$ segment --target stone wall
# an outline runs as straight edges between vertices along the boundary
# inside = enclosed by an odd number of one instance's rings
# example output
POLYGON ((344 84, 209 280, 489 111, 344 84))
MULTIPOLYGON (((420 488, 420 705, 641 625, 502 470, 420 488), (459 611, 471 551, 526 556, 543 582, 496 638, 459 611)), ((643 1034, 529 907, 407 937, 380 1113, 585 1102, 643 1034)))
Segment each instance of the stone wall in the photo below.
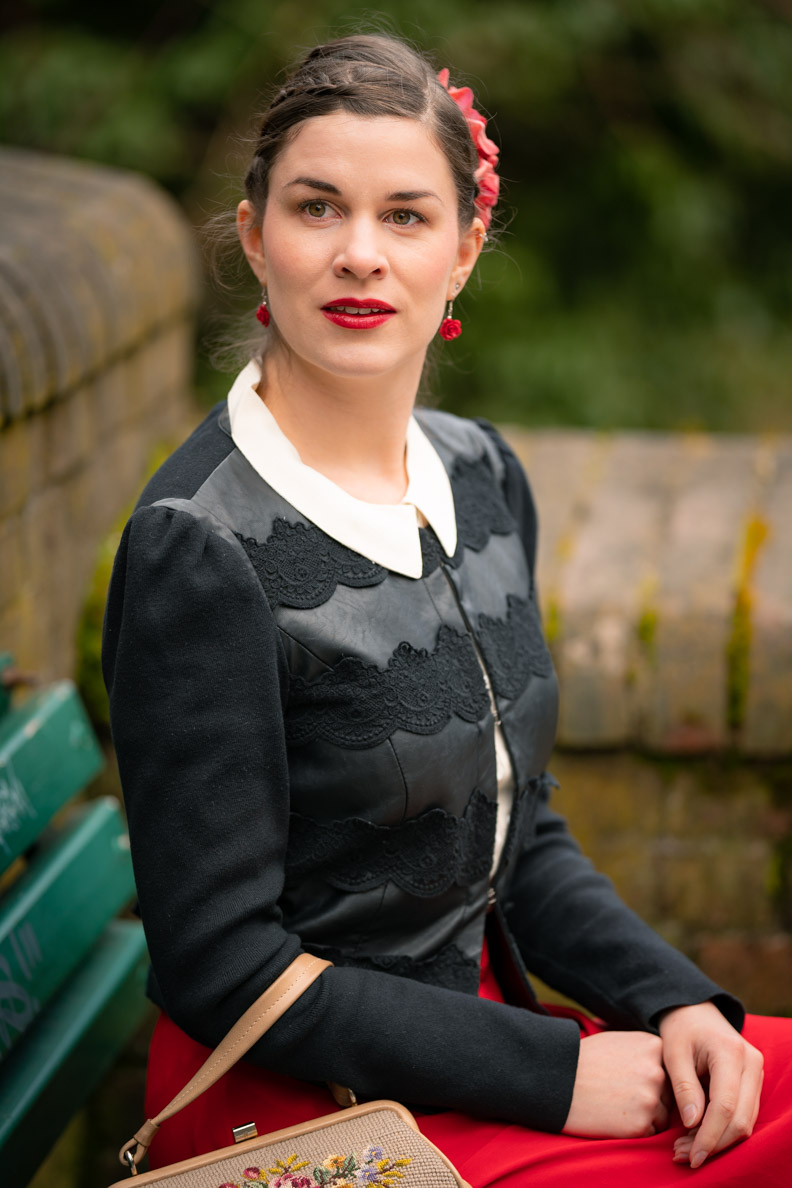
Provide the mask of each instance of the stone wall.
POLYGON ((0 154, 0 649, 14 652, 20 666, 48 679, 74 674, 75 632, 87 584, 95 568, 97 544, 138 489, 153 448, 164 440, 177 442, 194 416, 190 402, 193 311, 198 295, 198 271, 191 233, 172 202, 146 179, 135 175, 20 150, 1 149, 0 154))
POLYGON ((660 752, 700 754, 735 750, 742 755, 768 758, 792 752, 792 438, 761 439, 726 435, 649 433, 515 432, 509 434, 531 477, 540 511, 539 594, 564 693, 559 726, 559 744, 574 747, 638 747, 660 752))
POLYGON ((696 435, 510 431, 506 432, 531 477, 540 518, 539 596, 561 686, 558 748, 550 767, 562 784, 554 799, 587 853, 634 909, 757 1012, 792 1013, 792 440, 696 435))
POLYGON ((678 761, 625 752, 576 752, 558 750, 549 766, 561 784, 554 797, 554 807, 565 814, 585 853, 611 878, 624 900, 667 939, 694 959, 711 977, 742 998, 750 1010, 760 1013, 792 1014, 792 764, 758 765, 711 757, 678 761))

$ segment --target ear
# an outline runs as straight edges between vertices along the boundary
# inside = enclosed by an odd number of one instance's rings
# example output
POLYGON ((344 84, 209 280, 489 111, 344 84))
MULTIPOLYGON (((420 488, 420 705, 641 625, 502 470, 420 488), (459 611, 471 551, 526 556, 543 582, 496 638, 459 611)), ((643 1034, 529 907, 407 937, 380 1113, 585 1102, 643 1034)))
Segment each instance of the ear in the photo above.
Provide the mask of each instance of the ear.
POLYGON ((240 242, 249 264, 262 286, 266 288, 266 259, 263 251, 261 222, 257 217, 250 201, 246 199, 239 203, 236 215, 236 224, 240 242))
POLYGON ((459 246, 455 263, 450 275, 446 300, 453 300, 459 295, 475 265, 484 243, 486 234, 484 224, 480 217, 475 217, 466 232, 460 237, 459 246))

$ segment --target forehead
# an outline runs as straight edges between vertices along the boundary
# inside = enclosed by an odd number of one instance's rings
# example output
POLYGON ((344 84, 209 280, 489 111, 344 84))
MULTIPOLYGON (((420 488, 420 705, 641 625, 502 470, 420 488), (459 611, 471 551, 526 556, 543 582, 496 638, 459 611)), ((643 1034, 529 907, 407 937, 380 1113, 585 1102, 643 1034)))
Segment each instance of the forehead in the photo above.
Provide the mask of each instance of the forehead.
POLYGON ((341 188, 344 184, 369 185, 389 191, 428 188, 454 191, 454 182, 448 160, 423 123, 411 118, 389 117, 363 117, 345 111, 307 119, 298 128, 296 134, 279 155, 273 167, 272 180, 274 186, 287 184, 294 176, 305 175, 333 182, 341 188))

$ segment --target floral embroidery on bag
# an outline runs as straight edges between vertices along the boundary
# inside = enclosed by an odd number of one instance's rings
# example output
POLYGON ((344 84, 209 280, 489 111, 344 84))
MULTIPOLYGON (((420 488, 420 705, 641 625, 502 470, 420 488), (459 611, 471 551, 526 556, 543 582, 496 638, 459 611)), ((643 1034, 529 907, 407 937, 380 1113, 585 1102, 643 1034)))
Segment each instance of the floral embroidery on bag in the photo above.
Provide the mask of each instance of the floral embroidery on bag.
POLYGON ((309 1172, 310 1163, 306 1160, 301 1161, 296 1153, 283 1160, 278 1160, 268 1169, 254 1167, 244 1168, 242 1181, 222 1183, 218 1188, 246 1188, 253 1183, 263 1184, 267 1188, 395 1188, 404 1177, 404 1170, 412 1161, 409 1157, 389 1158, 380 1147, 369 1147, 360 1159, 354 1152, 347 1155, 331 1155, 309 1172))

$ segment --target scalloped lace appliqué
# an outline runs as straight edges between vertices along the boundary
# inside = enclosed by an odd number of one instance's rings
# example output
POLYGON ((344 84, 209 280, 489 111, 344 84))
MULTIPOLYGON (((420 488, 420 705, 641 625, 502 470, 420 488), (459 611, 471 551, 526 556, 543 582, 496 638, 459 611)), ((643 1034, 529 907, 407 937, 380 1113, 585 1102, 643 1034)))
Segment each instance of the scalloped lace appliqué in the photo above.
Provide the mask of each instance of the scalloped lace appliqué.
POLYGON ((516 698, 526 686, 531 672, 543 678, 553 674, 553 663, 546 645, 535 599, 525 600, 510 594, 507 600, 508 610, 506 619, 497 619, 481 614, 478 619, 478 637, 496 693, 508 699, 516 698))
POLYGON ((334 946, 316 945, 306 942, 303 947, 308 951, 331 961, 336 965, 348 965, 405 977, 423 983, 474 994, 478 991, 480 969, 478 961, 468 956, 453 943, 446 945, 435 954, 425 958, 416 958, 405 955, 363 955, 349 954, 334 946))
POLYGON ((423 577, 427 577, 443 562, 455 568, 461 564, 465 548, 479 553, 486 545, 492 535, 507 535, 515 531, 516 525, 498 485, 488 458, 483 456, 473 460, 457 459, 451 478, 458 529, 458 546, 453 558, 448 559, 432 528, 420 529, 423 557, 423 577))
POLYGON ((381 583, 387 575, 387 570, 334 540, 314 525, 301 522, 291 523, 282 517, 274 521, 271 533, 263 543, 236 534, 247 554, 266 593, 271 606, 284 605, 300 609, 314 608, 327 601, 333 594, 338 584, 354 587, 372 586, 381 583))
POLYGON ((325 823, 297 814, 291 815, 286 868, 288 877, 318 876, 338 889, 362 893, 391 881, 408 893, 420 897, 431 897, 443 893, 453 885, 469 886, 487 876, 493 850, 497 804, 476 788, 462 817, 457 817, 440 808, 434 808, 396 826, 383 826, 355 817, 325 823))
MULTIPOLYGON (((315 608, 329 600, 339 585, 359 588, 381 584, 387 574, 386 569, 333 539, 314 525, 303 521, 291 522, 282 517, 275 520, 270 533, 264 542, 236 533, 256 572, 272 607, 285 606, 301 609, 315 608)), ((509 534, 515 526, 495 479, 489 460, 484 456, 474 460, 458 459, 451 476, 458 531, 458 546, 454 557, 448 559, 433 530, 420 529, 424 578, 433 572, 443 560, 452 567, 460 564, 466 548, 479 552, 493 534, 509 534)))
POLYGON ((417 649, 407 642, 400 643, 389 660, 385 670, 354 657, 345 657, 312 683, 299 676, 292 680, 286 724, 287 742, 298 746, 319 738, 346 748, 368 748, 383 742, 399 729, 426 736, 439 732, 454 715, 473 724, 489 713, 489 699, 471 639, 444 625, 439 629, 435 650, 417 649))

